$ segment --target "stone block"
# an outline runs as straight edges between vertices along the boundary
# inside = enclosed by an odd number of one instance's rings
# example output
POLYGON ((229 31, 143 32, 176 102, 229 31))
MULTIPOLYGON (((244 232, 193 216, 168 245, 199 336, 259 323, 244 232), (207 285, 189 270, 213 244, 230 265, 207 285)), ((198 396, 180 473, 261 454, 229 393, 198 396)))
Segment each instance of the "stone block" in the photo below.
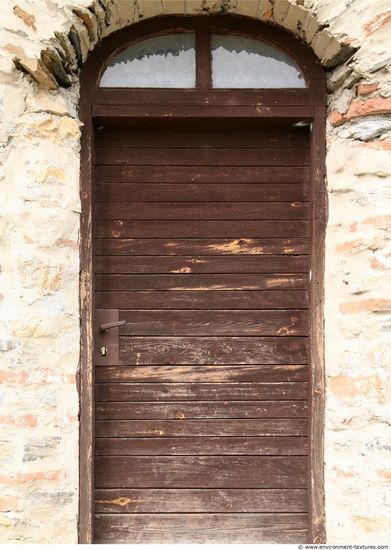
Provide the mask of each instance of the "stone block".
POLYGON ((387 119, 378 119, 374 120, 370 120, 357 123, 345 128, 341 131, 339 135, 343 138, 347 138, 356 139, 362 141, 369 141, 374 139, 390 131, 391 131, 391 120, 387 119))
POLYGON ((54 456, 56 454, 58 446, 61 440, 60 436, 50 436, 52 437, 47 437, 35 439, 30 440, 24 447, 23 462, 32 462, 41 459, 54 456))

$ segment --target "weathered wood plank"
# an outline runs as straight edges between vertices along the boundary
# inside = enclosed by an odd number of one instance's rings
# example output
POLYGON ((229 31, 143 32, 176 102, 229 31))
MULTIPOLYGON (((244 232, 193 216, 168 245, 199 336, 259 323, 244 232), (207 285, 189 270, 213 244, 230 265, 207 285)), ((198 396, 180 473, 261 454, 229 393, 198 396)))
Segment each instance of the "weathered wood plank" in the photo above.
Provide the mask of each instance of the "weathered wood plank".
POLYGON ((125 201, 117 202, 113 201, 107 202, 96 202, 95 209, 95 216, 99 219, 122 219, 145 220, 236 220, 304 219, 308 219, 308 203, 302 201, 268 202, 210 202, 206 204, 202 202, 135 202, 125 201))
POLYGON ((299 256, 285 255, 276 256, 272 255, 253 255, 249 257, 239 256, 199 256, 195 257, 169 256, 131 256, 110 256, 96 256, 95 261, 95 272, 101 274, 134 274, 141 273, 145 274, 152 273, 164 274, 211 273, 303 273, 308 271, 308 256, 304 255, 299 256))
MULTIPOLYGON (((209 148, 214 147, 227 149, 248 147, 253 148, 255 144, 261 144, 263 148, 303 147, 308 149, 308 128, 302 128, 286 125, 283 131, 275 125, 256 125, 252 124, 245 127, 231 127, 224 125, 214 125, 213 132, 205 132, 205 126, 193 125, 177 125, 173 128, 161 125, 146 125, 138 124, 133 126, 129 124, 123 125, 115 125, 105 120, 95 133, 95 142, 97 147, 125 147, 140 148, 147 147, 160 149, 173 147, 202 148, 209 148)), ((126 91, 131 94, 131 89, 126 91)))
POLYGON ((222 489, 218 490, 198 489, 173 489, 169 490, 151 489, 101 489, 95 491, 95 513, 217 513, 258 513, 262 512, 271 513, 275 512, 282 513, 294 512, 298 513, 307 511, 307 491, 303 489, 264 489, 260 490, 254 489, 222 489))
POLYGON ((274 382, 307 381, 308 377, 308 365, 234 365, 192 366, 165 366, 104 366, 95 368, 95 382, 102 382, 183 382, 240 382, 274 382))
POLYGON ((131 457, 109 457, 96 457, 95 483, 97 488, 143 488, 273 488, 306 488, 307 482, 307 457, 231 456, 183 456, 163 457, 159 456, 131 457))
POLYGON ((146 544, 205 543, 251 543, 255 544, 264 543, 306 543, 308 535, 308 522, 306 514, 266 514, 232 514, 228 515, 214 514, 158 514, 154 515, 144 514, 140 515, 126 514, 96 514, 94 543, 142 543, 146 544))
POLYGON ((260 167, 246 166, 235 167, 203 166, 193 168, 177 166, 135 166, 131 167, 121 166, 96 166, 96 175, 99 182, 108 182, 112 181, 119 182, 124 181, 136 183, 192 183, 196 182, 213 183, 265 183, 276 182, 280 183, 295 182, 299 183, 308 181, 309 173, 308 166, 264 166, 260 167))
POLYGON ((95 280, 96 290, 111 291, 160 290, 183 291, 198 291, 219 290, 223 291, 242 290, 288 290, 293 289, 302 290, 308 287, 308 276, 300 274, 281 274, 277 275, 259 274, 196 274, 148 275, 115 275, 97 274, 95 280))
POLYGON ((128 438, 124 437, 96 438, 95 443, 95 456, 117 456, 124 455, 128 456, 179 455, 200 455, 204 456, 211 455, 261 455, 284 456, 296 455, 307 456, 308 450, 307 437, 302 436, 294 437, 276 437, 228 437, 198 437, 186 438, 182 437, 148 438, 128 438))
POLYGON ((303 220, 239 221, 170 221, 143 221, 120 220, 98 220, 96 227, 96 237, 101 238, 156 238, 157 234, 163 238, 187 238, 218 237, 228 238, 304 237, 308 236, 308 222, 303 220))
POLYGON ((308 427, 307 419, 295 419, 286 418, 282 419, 227 419, 189 420, 182 419, 170 420, 124 420, 100 421, 96 423, 96 437, 100 438, 115 437, 137 438, 156 437, 219 437, 241 437, 303 436, 307 435, 308 427))
POLYGON ((210 256, 218 256, 227 255, 231 256, 242 255, 305 255, 309 253, 308 238, 282 239, 275 238, 259 239, 186 239, 162 239, 158 238, 152 239, 96 239, 95 241, 95 256, 106 255, 159 256, 210 256))
POLYGON ((296 182, 290 183, 275 182, 271 183, 272 177, 263 184, 245 183, 239 184, 229 181, 221 183, 195 183, 191 182, 181 183, 173 183, 155 182, 154 186, 149 183, 133 183, 127 172, 119 173, 117 169, 112 168, 109 172, 100 173, 97 167, 97 173, 95 195, 95 201, 118 202, 122 201, 143 202, 207 202, 211 201, 216 202, 271 202, 280 201, 303 202, 308 201, 308 184, 305 179, 300 179, 296 182))
POLYGON ((178 291, 168 293, 164 291, 148 291, 128 292, 124 291, 114 292, 97 292, 95 298, 96 308, 135 309, 190 309, 194 310, 205 309, 239 309, 246 310, 266 308, 271 309, 308 308, 308 295, 306 290, 289 290, 283 291, 279 290, 267 291, 178 291))
POLYGON ((120 336, 135 336, 139 335, 168 336, 235 336, 239 334, 243 336, 308 336, 308 316, 306 310, 249 310, 244 312, 235 310, 219 311, 205 310, 190 311, 182 310, 151 310, 141 311, 121 311, 120 319, 126 321, 126 325, 120 327, 120 336))
POLYGON ((246 364, 307 364, 307 337, 301 337, 178 337, 174 338, 166 337, 120 337, 120 364, 137 365, 202 365, 223 364, 227 365, 246 364))
POLYGON ((290 401, 294 399, 300 400, 307 399, 308 386, 306 382, 260 383, 235 383, 215 384, 209 383, 185 384, 173 383, 169 384, 147 383, 120 383, 116 384, 100 383, 95 385, 96 401, 109 401, 126 402, 149 401, 153 402, 166 401, 170 402, 181 401, 217 401, 234 400, 238 401, 259 400, 285 400, 290 401))
MULTIPOLYGON (((152 420, 161 419, 184 419, 237 418, 307 418, 308 412, 308 406, 306 401, 293 400, 293 401, 220 401, 184 402, 167 403, 145 402, 96 402, 95 413, 97 420, 130 419, 148 419, 152 420)), ((111 367, 104 367, 100 370, 111 367)))
POLYGON ((309 150, 305 148, 277 148, 273 149, 253 148, 226 149, 184 148, 160 148, 156 149, 142 148, 137 149, 121 147, 117 148, 96 148, 96 165, 115 166, 121 165, 142 166, 191 166, 241 166, 300 166, 309 164, 309 150))

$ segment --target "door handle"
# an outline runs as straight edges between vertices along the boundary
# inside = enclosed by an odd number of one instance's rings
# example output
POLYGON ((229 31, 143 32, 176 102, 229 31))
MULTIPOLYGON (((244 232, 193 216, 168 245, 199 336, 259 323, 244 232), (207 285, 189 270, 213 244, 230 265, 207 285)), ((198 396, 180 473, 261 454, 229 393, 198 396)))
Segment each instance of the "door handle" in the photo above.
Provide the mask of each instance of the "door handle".
POLYGON ((103 332, 104 332, 110 329, 125 325, 126 323, 125 319, 120 321, 116 321, 108 323, 102 324, 99 326, 99 330, 103 332))

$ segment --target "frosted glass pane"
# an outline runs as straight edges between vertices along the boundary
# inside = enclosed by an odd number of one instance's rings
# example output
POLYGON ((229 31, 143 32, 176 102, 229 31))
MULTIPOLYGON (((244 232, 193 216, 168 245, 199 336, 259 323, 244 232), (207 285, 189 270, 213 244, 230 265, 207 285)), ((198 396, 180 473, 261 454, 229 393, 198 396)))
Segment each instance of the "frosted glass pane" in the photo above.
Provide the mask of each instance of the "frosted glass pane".
POLYGON ((212 87, 217 88, 304 88, 306 85, 303 74, 296 62, 283 51, 267 43, 253 39, 236 35, 212 35, 212 87))
POLYGON ((133 44, 112 58, 101 78, 100 87, 123 87, 174 88, 194 88, 196 76, 195 65, 195 36, 193 32, 152 37, 133 44))

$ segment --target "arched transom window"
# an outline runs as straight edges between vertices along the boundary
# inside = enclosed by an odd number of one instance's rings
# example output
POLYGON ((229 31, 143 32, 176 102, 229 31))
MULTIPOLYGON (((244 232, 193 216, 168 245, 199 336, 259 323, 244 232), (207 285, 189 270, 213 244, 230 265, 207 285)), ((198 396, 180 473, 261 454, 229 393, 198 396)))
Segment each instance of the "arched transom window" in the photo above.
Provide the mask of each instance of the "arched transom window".
POLYGON ((214 88, 218 89, 235 88, 259 89, 288 88, 305 88, 307 85, 302 69, 292 55, 279 46, 255 37, 228 31, 208 28, 206 32, 197 32, 197 29, 177 29, 165 34, 153 34, 134 41, 118 50, 112 55, 103 70, 99 83, 100 88, 214 88))

